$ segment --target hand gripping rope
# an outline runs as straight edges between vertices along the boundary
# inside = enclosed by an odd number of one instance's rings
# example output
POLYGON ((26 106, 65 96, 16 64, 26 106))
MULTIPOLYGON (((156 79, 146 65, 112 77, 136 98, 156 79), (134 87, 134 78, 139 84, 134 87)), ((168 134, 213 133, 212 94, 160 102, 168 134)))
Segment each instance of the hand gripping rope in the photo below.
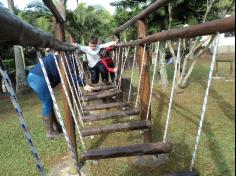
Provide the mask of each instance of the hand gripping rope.
POLYGON ((36 166, 36 167, 38 171, 40 176, 46 176, 46 174, 39 156, 37 153, 37 151, 33 143, 33 141, 31 135, 29 131, 22 112, 16 96, 12 86, 11 81, 8 75, 5 70, 4 72, 0 66, 0 72, 3 78, 5 83, 6 83, 6 87, 10 97, 13 105, 18 115, 18 117, 20 121, 22 129, 23 129, 24 135, 27 141, 31 151, 31 153, 34 159, 36 166))
POLYGON ((141 68, 140 72, 140 76, 138 88, 136 100, 135 107, 135 109, 137 109, 138 103, 138 99, 140 91, 141 86, 141 82, 143 73, 144 62, 144 58, 146 53, 146 43, 144 46, 144 50, 142 60, 141 68))
POLYGON ((197 150, 198 150, 198 147, 201 135, 203 123, 204 121, 205 115, 208 99, 209 92, 213 75, 214 68, 216 60, 217 50, 219 42, 219 39, 220 35, 218 35, 216 39, 216 42, 214 48, 214 55, 213 53, 212 61, 209 73, 207 88, 205 94, 204 100, 201 113, 201 117, 198 130, 196 139, 195 144, 194 153, 193 151, 192 159, 190 167, 190 171, 192 171, 195 163, 197 150))
POLYGON ((152 80, 152 82, 150 94, 149 98, 148 109, 146 119, 147 122, 148 120, 150 111, 152 98, 154 84, 155 78, 157 67, 158 58, 160 45, 160 42, 157 43, 157 49, 156 47, 157 51, 155 60, 154 69, 152 80))
POLYGON ((130 101, 131 94, 132 88, 132 84, 133 80, 134 68, 135 62, 137 58, 137 46, 135 46, 134 56, 133 61, 132 69, 131 78, 129 91, 128 100, 128 104, 130 101))
POLYGON ((77 163, 77 157, 69 139, 67 132, 65 128, 64 122, 58 105, 53 91, 50 83, 49 80, 44 64, 42 59, 41 56, 40 52, 37 52, 37 56, 40 62, 42 69, 47 85, 50 92, 51 98, 52 98, 55 110, 56 116, 62 128, 69 151, 70 151, 72 160, 74 164, 75 168, 77 168, 77 169, 79 173, 80 168, 77 163))
POLYGON ((179 43, 178 48, 177 58, 175 64, 175 69, 173 78, 173 82, 172 87, 171 94, 169 102, 169 106, 168 110, 166 123, 164 135, 163 140, 164 143, 166 143, 167 133, 169 124, 171 111, 173 99, 175 86, 177 74, 178 69, 177 71, 177 69, 181 54, 180 50, 181 48, 181 39, 179 39, 179 43))
MULTIPOLYGON (((64 80, 63 80, 61 71, 59 67, 59 65, 55 56, 54 54, 54 58, 58 71, 61 78, 62 86, 65 93, 68 104, 69 104, 70 110, 72 114, 72 116, 74 120, 77 130, 77 131, 79 135, 80 140, 84 148, 85 148, 85 145, 80 131, 77 119, 76 118, 75 113, 73 109, 73 107, 70 100, 69 96, 68 91, 66 88, 64 80)), ((79 118, 81 122, 82 125, 83 123, 81 117, 79 116, 81 118, 79 118)), ((63 62, 62 60, 61 62, 63 62)))

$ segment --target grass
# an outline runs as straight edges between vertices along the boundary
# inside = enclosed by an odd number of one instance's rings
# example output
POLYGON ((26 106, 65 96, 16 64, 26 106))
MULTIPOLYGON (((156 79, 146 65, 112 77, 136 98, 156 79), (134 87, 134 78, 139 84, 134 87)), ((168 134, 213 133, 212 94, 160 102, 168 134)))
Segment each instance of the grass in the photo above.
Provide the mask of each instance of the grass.
MULTIPOLYGON (((208 60, 201 60, 195 69, 191 78, 191 84, 183 94, 175 95, 173 105, 170 124, 168 134, 168 141, 174 146, 167 163, 157 168, 140 168, 133 165, 132 162, 134 158, 123 158, 98 161, 98 164, 92 165, 90 168, 94 176, 158 176, 167 173, 189 170, 190 162, 199 121, 199 116, 205 91, 209 68, 210 64, 208 60)), ((199 148, 197 155, 195 168, 203 175, 207 175, 228 176, 235 175, 235 112, 235 91, 234 82, 227 82, 220 80, 213 80, 211 90, 209 96, 208 105, 199 148)), ((37 175, 33 161, 30 154, 16 115, 8 98, 0 98, 0 152, 0 175, 9 176, 28 176, 37 175)), ((53 164, 61 160, 67 153, 67 148, 64 139, 50 141, 46 139, 40 114, 40 105, 34 94, 29 94, 19 100, 26 120, 33 137, 33 140, 47 170, 51 168, 53 164)), ((154 88, 152 107, 153 134, 152 138, 154 142, 163 140, 164 127, 166 119, 170 86, 166 90, 162 89, 160 85, 156 84, 154 88)), ((125 133, 118 133, 100 136, 93 139, 89 138, 85 139, 87 148, 105 147, 112 146, 124 146, 133 144, 142 143, 142 135, 138 132, 129 132, 125 133)), ((134 86, 138 86, 138 75, 136 72, 135 77, 134 86)), ((61 107, 62 100, 59 89, 57 95, 61 107)), ((114 121, 106 121, 95 125, 114 123, 114 121)), ((173 72, 170 67, 168 73, 171 83, 171 77, 173 72)), ((222 66, 223 74, 227 72, 227 66, 222 66)), ((131 74, 127 71, 126 75, 131 74)))

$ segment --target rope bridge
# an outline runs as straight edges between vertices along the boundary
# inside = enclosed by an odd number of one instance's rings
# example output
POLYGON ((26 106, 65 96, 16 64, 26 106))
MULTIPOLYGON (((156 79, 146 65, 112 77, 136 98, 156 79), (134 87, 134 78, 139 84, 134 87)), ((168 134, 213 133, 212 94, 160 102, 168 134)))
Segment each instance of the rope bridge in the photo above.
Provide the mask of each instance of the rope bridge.
MULTIPOLYGON (((78 162, 77 153, 72 143, 64 122, 67 117, 63 117, 47 75, 41 53, 37 51, 37 56, 40 62, 52 99, 57 118, 62 128, 63 132, 73 163, 79 172, 85 160, 95 160, 111 158, 147 155, 153 155, 166 154, 171 152, 171 146, 168 142, 167 137, 169 123, 171 119, 171 112, 172 104, 176 82, 176 76, 181 53, 181 38, 186 38, 204 35, 215 34, 219 32, 227 32, 235 29, 234 16, 229 18, 218 20, 197 25, 182 29, 166 31, 149 36, 146 36, 146 29, 144 23, 140 19, 148 15, 155 10, 167 4, 169 1, 161 0, 153 4, 142 13, 138 15, 118 29, 115 33, 116 36, 125 29, 136 22, 139 36, 142 36, 141 39, 119 44, 113 54, 113 59, 120 70, 116 77, 116 83, 108 85, 103 84, 93 85, 95 89, 90 94, 83 91, 73 77, 83 77, 84 70, 78 56, 74 52, 75 48, 69 44, 61 42, 23 22, 19 19, 1 7, 0 8, 0 22, 5 25, 0 28, 0 34, 4 34, 3 38, 0 37, 0 43, 19 44, 26 46, 47 47, 62 51, 59 60, 54 58, 61 80, 63 92, 65 95, 65 101, 73 118, 82 148, 80 152, 79 165, 78 162), (156 42, 156 50, 160 51, 160 43, 163 41, 179 38, 177 59, 175 63, 175 68, 172 88, 166 122, 165 131, 162 142, 151 143, 149 137, 152 126, 151 119, 151 106, 153 91, 157 69, 159 53, 157 53, 154 64, 154 70, 151 80, 149 72, 149 60, 148 45, 156 42), (144 131, 144 144, 138 144, 130 146, 108 148, 87 150, 84 140, 89 136, 120 132, 132 131, 139 130, 144 131), (134 51, 128 96, 122 99, 120 98, 122 93, 122 78, 131 48, 134 47, 134 51), (86 127, 87 123, 116 119, 118 120, 122 118, 129 118, 131 121, 124 123, 117 123, 110 125, 93 128, 86 127), (139 79, 137 92, 132 103, 132 86, 134 78, 134 70, 135 62, 139 62, 139 79), (89 105, 89 101, 100 99, 107 99, 116 97, 115 102, 102 104, 89 105), (103 114, 90 114, 91 111, 104 110, 111 109, 110 111, 103 114), (140 115, 142 120, 134 121, 131 117, 135 115, 140 115), (36 39, 40 39, 40 43, 35 40, 29 40, 32 36, 36 39), (10 35, 9 28, 14 35, 10 35), (18 36, 22 31, 24 35, 18 36), (28 33, 23 31, 29 31, 28 33)), ((35 163, 40 175, 46 175, 42 164, 34 146, 28 129, 23 117, 23 115, 8 76, 2 65, 0 71, 3 77, 12 102, 16 110, 27 141, 29 144, 35 163)), ((211 83, 219 38, 217 36, 209 77, 208 84, 203 104, 200 123, 190 168, 190 172, 183 173, 185 175, 198 175, 193 170, 194 165, 206 109, 208 95, 211 83)))

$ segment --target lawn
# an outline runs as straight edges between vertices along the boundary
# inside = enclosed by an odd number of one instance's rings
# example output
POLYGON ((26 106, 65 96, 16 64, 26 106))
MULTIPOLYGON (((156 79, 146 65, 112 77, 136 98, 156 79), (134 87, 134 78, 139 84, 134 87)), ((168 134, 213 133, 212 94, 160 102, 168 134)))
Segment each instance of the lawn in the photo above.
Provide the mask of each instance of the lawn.
MULTIPOLYGON (((199 121, 199 116, 205 92, 210 62, 207 60, 201 60, 195 69, 191 78, 191 83, 184 93, 175 95, 168 134, 168 140, 172 145, 173 149, 166 163, 157 168, 141 168, 134 165, 133 162, 134 158, 124 158, 104 160, 99 161, 97 164, 93 164, 90 168, 94 176, 159 176, 168 173, 180 171, 189 170, 189 168, 199 121)), ((198 152, 197 155, 195 168, 199 171, 201 175, 211 175, 228 176, 235 175, 235 98, 235 91, 234 82, 229 82, 222 80, 213 80, 210 92, 207 110, 198 152)), ((37 173, 21 128, 17 117, 8 98, 1 95, 0 104, 0 152, 0 176, 28 176, 37 175, 37 173)), ((33 92, 19 99, 27 123, 32 134, 33 140, 47 170, 67 155, 67 148, 64 139, 60 139, 51 141, 47 140, 44 134, 43 124, 40 114, 40 105, 33 92)), ((154 85, 154 90, 152 106, 152 115, 153 131, 152 136, 153 142, 161 141, 163 136, 171 85, 172 72, 170 67, 168 73, 170 80, 170 84, 168 90, 162 89, 159 84, 154 85)), ((93 139, 89 138, 85 139, 87 148, 119 146, 124 146, 133 144, 142 143, 142 137, 140 132, 127 132, 125 133, 118 133, 100 136, 93 139)), ((58 101, 62 104, 59 88, 56 90, 58 101)), ((228 66, 225 64, 221 75, 227 73, 228 66)), ((138 85, 138 75, 136 72, 134 86, 138 85)), ((115 121, 106 121, 95 125, 108 124, 115 121)), ((128 71, 126 75, 131 74, 128 71)))

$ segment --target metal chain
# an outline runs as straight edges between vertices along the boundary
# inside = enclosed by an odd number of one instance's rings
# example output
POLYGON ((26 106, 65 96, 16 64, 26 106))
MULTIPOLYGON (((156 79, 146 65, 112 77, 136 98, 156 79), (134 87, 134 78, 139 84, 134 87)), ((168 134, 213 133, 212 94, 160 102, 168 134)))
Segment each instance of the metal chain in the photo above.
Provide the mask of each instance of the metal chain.
POLYGON ((40 51, 39 53, 37 50, 37 56, 40 62, 43 73, 49 90, 51 97, 52 98, 55 110, 56 116, 62 128, 68 148, 70 152, 73 163, 79 172, 79 168, 80 169, 77 163, 77 156, 75 152, 69 139, 69 137, 65 128, 64 122, 58 105, 52 88, 46 71, 45 66, 41 57, 40 51))
POLYGON ((27 141, 30 148, 30 150, 35 162, 37 170, 38 170, 40 176, 46 176, 46 174, 43 166, 39 156, 37 153, 37 151, 33 143, 32 137, 29 131, 25 120, 21 109, 17 98, 11 83, 11 81, 9 78, 8 74, 0 68, 0 72, 4 80, 6 88, 8 92, 11 99, 11 101, 17 113, 21 126, 22 130, 23 128, 24 135, 27 141))
POLYGON ((173 99, 175 86, 177 74, 178 68, 177 70, 179 59, 180 61, 181 51, 180 53, 181 45, 181 39, 179 39, 179 43, 178 48, 177 58, 175 63, 175 67, 173 79, 172 88, 170 97, 168 110, 166 123, 165 128, 164 136, 163 138, 163 142, 166 143, 167 134, 169 125, 170 117, 172 106, 173 99))
POLYGON ((146 52, 146 43, 144 46, 144 50, 142 60, 140 74, 140 76, 138 88, 137 97, 136 98, 135 109, 137 109, 138 103, 138 99, 140 91, 142 78, 143 73, 142 75, 143 71, 144 63, 144 59, 146 52))
POLYGON ((131 95, 132 89, 132 85, 134 72, 134 68, 135 62, 137 58, 137 46, 135 46, 135 48, 133 62, 132 68, 131 77, 130 85, 128 98, 128 102, 130 102, 131 95))
POLYGON ((201 135, 203 124, 205 118, 205 114, 207 106, 209 92, 213 75, 214 68, 216 60, 217 50, 219 42, 220 35, 218 34, 214 48, 214 53, 212 59, 212 61, 209 73, 207 88, 205 94, 203 105, 202 104, 201 119, 199 125, 199 126, 195 143, 195 146, 190 167, 190 171, 192 171, 195 163, 196 157, 197 152, 201 135))
POLYGON ((156 61, 155 59, 154 70, 152 80, 151 89, 149 98, 148 109, 146 119, 147 122, 148 120, 148 119, 150 111, 152 98, 154 85, 155 78, 157 67, 158 57, 160 45, 160 42, 158 42, 157 44, 157 48, 156 59, 155 57, 156 61))

